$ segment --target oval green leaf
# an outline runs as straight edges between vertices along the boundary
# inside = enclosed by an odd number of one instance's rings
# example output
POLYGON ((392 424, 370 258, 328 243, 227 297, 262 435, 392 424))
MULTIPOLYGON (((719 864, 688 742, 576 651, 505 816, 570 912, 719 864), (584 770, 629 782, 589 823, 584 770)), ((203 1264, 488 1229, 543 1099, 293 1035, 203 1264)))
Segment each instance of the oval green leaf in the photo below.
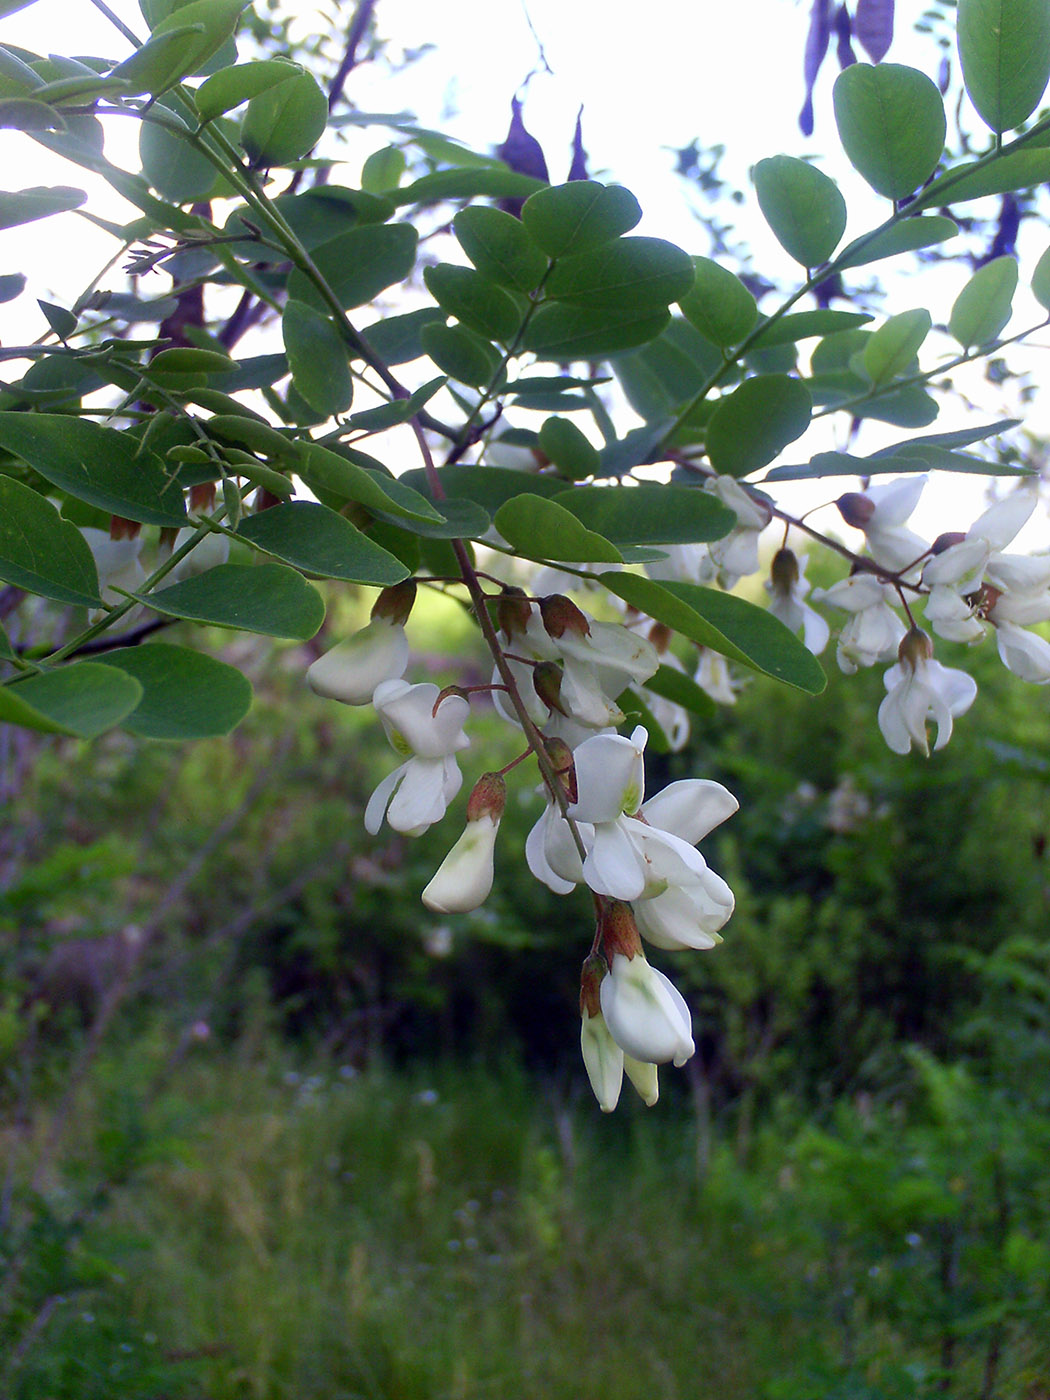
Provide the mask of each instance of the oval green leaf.
POLYGON ((195 92, 194 100, 201 122, 205 123, 304 71, 284 58, 258 60, 245 64, 222 69, 205 80, 195 92))
POLYGON ((139 135, 139 152, 143 172, 152 187, 165 198, 179 204, 206 199, 216 186, 217 172, 213 163, 190 143, 190 133, 174 115, 169 113, 170 120, 178 125, 177 129, 155 122, 143 121, 139 135))
POLYGON ((576 480, 583 479, 598 472, 601 464, 598 451, 580 429, 568 419, 552 415, 545 420, 539 431, 538 440, 540 449, 562 473, 576 480))
POLYGON ((932 325, 931 314, 922 307, 891 316, 867 341, 861 356, 864 368, 873 385, 880 385, 903 373, 909 366, 928 335, 932 325))
POLYGON ((752 349, 763 349, 785 344, 793 344, 800 340, 818 336, 822 337, 848 330, 855 329, 871 320, 868 314, 832 310, 808 311, 785 315, 771 322, 758 333, 752 343, 752 349))
POLYGON ((448 326, 435 322, 424 327, 420 338, 427 355, 442 372, 455 380, 473 387, 481 387, 489 384, 499 372, 503 358, 490 342, 459 325, 448 326))
POLYGON ((301 70, 286 80, 268 88, 250 99, 241 127, 240 142, 253 166, 266 167, 284 165, 307 155, 323 134, 328 120, 328 103, 324 92, 310 73, 301 70))
POLYGON ((835 260, 836 268, 842 270, 863 265, 889 257, 916 250, 945 241, 959 233, 954 221, 942 215, 908 218, 881 233, 862 237, 849 244, 835 260))
POLYGON ((508 500, 497 512, 493 522, 501 535, 525 558, 577 563, 594 562, 623 562, 619 550, 607 540, 583 526, 574 514, 554 502, 532 494, 525 494, 508 500))
POLYGON ((18 481, 0 476, 0 580, 28 591, 64 604, 99 606, 101 602, 96 567, 90 549, 78 528, 63 518, 46 498, 18 481))
POLYGON ((281 504, 244 518, 238 529, 238 535, 262 550, 310 574, 379 586, 398 583, 408 576, 408 570, 392 555, 371 540, 341 515, 321 504, 306 501, 281 504))
POLYGON ((707 257, 694 257, 695 280, 692 289, 677 301, 686 319, 712 343, 724 348, 738 343, 750 332, 758 318, 758 308, 754 296, 732 272, 707 257))
POLYGON ((694 268, 691 259, 682 249, 664 240, 646 237, 627 237, 604 244, 599 248, 561 258, 544 284, 546 295, 554 301, 588 310, 629 308, 635 312, 657 312, 689 293, 694 281, 694 268))
POLYGON ((320 595, 296 570, 279 564, 242 565, 224 564, 215 567, 202 574, 142 596, 141 601, 164 615, 267 635, 307 640, 316 633, 324 619, 325 607, 320 595))
POLYGON ((1009 321, 1012 311, 1012 301, 1018 279, 1018 264, 1014 257, 1007 255, 992 260, 975 272, 954 303, 948 324, 949 333, 966 349, 987 344, 995 340, 1009 321))
MULTIPOLYGON (((356 227, 320 245, 313 253, 314 263, 343 308, 349 309, 370 303, 385 288, 406 278, 414 267, 417 242, 417 231, 408 223, 390 225, 382 224, 356 227)), ((327 310, 327 304, 306 274, 297 269, 288 278, 288 295, 323 311, 327 310)))
POLYGON ((731 594, 693 584, 669 582, 660 583, 638 575, 610 572, 600 575, 609 591, 690 640, 812 695, 822 693, 827 681, 818 660, 808 652, 799 639, 771 613, 731 594))
POLYGON ((644 344, 656 338, 670 322, 669 311, 639 310, 631 306, 615 308, 583 308, 552 303, 540 307, 524 330, 521 347, 544 359, 559 361, 600 358, 644 344))
POLYGON ((346 411, 352 402, 352 379, 350 374, 348 349, 333 323, 331 317, 302 302, 291 299, 286 303, 282 317, 282 331, 285 348, 295 387, 310 406, 326 417, 346 411))
POLYGON ((787 444, 802 436, 809 426, 812 404, 810 396, 803 383, 789 375, 755 375, 720 400, 712 416, 707 433, 707 451, 712 464, 718 472, 740 477, 767 465, 775 459, 787 444))
POLYGON ((303 443, 301 447, 296 469, 306 484, 313 489, 328 492, 345 501, 354 500, 369 510, 400 516, 407 520, 434 523, 442 521, 442 516, 423 496, 391 477, 387 478, 353 460, 318 443, 303 443))
POLYGON ((155 642, 107 653, 105 665, 116 668, 133 678, 142 687, 142 696, 134 710, 124 719, 121 727, 144 738, 167 740, 189 740, 227 735, 243 718, 252 704, 251 684, 234 667, 190 648, 155 642))
POLYGON ((1032 274, 1031 285, 1032 294, 1040 305, 1050 313, 1050 247, 1040 257, 1032 274))
POLYGON ((759 161, 754 168, 753 177, 757 198, 764 217, 780 243, 793 258, 807 268, 813 268, 828 260, 841 238, 846 224, 846 205, 836 183, 810 163, 783 154, 759 161))
POLYGON ((479 273, 499 284, 524 293, 534 290, 547 271, 548 259, 521 221, 499 209, 477 206, 461 210, 453 219, 453 229, 462 248, 479 273))
POLYGON ((13 723, 39 731, 91 739, 117 725, 135 709, 143 694, 142 686, 131 676, 116 668, 99 663, 83 661, 35 676, 25 681, 0 687, 0 722, 13 723))
POLYGON ((636 226, 641 217, 641 209, 632 192, 618 186, 604 186, 597 182, 581 179, 540 191, 528 198, 522 209, 522 222, 536 243, 551 259, 587 252, 609 243, 636 226))
POLYGON ((835 83, 833 96, 835 115, 842 145, 852 165, 877 192, 893 200, 902 199, 919 189, 935 170, 943 152, 947 122, 940 93, 933 81, 917 69, 895 64, 870 65, 857 63, 842 71, 835 83))
POLYGON ((514 339, 522 320, 522 311, 507 291, 472 268, 441 264, 424 269, 424 284, 442 309, 485 338, 506 343, 514 339))
POLYGON ((0 230, 75 209, 84 204, 88 196, 84 191, 71 187, 56 186, 52 187, 32 187, 19 191, 0 191, 0 230))
POLYGON ((1050 9, 1045 0, 958 0, 957 32, 960 61, 966 89, 976 110, 994 132, 999 133, 1019 127, 1039 105, 1050 77, 1050 9))
POLYGON ((666 485, 645 484, 636 486, 605 488, 573 488, 556 495, 555 502, 571 512, 585 525, 616 545, 658 545, 713 541, 727 535, 736 523, 736 516, 713 495, 699 489, 666 485))
POLYGON ((0 412, 0 444, 22 459, 49 482, 99 509, 147 524, 178 527, 185 522, 185 507, 180 487, 155 455, 125 433, 70 416, 0 412))

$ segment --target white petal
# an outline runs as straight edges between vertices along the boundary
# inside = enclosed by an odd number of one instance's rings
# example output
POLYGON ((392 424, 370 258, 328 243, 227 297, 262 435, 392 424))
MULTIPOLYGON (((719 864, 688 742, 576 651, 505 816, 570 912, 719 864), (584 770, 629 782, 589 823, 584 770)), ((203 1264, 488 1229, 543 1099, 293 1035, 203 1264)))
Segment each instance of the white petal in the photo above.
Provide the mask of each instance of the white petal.
POLYGON ((647 1107, 654 1107, 659 1097, 658 1073, 656 1065, 636 1060, 628 1055, 623 1055, 623 1069, 627 1076, 647 1107))
POLYGON ((645 1063, 661 1064, 671 1060, 678 1065, 685 1063, 694 1051, 688 1006, 668 978, 650 966, 641 954, 629 960, 622 954, 615 954, 610 973, 602 980, 599 992, 603 1014, 610 1032, 625 1054, 645 1063))
POLYGON ((654 946, 669 950, 706 949, 716 946, 720 940, 717 932, 731 916, 734 906, 733 895, 727 884, 713 872, 708 871, 709 882, 685 888, 673 887, 654 899, 638 901, 634 907, 635 922, 643 937, 654 946))
POLYGON ((976 697, 978 688, 975 680, 968 673, 955 668, 949 668, 932 659, 925 663, 926 680, 928 685, 949 708, 953 716, 958 717, 968 710, 976 697))
POLYGON ((486 814, 476 821, 468 821, 464 831, 422 893, 422 902, 433 911, 444 913, 466 913, 481 906, 491 891, 494 874, 494 850, 499 821, 486 814))
POLYGON ((447 806, 446 792, 448 777, 443 759, 415 757, 406 762, 403 778, 387 809, 387 821, 392 828, 406 834, 419 834, 444 816, 447 806))
POLYGON ((391 624, 387 619, 377 618, 352 636, 339 643, 313 662, 306 672, 308 685, 319 695, 352 705, 364 705, 371 701, 376 688, 381 682, 401 677, 408 663, 409 647, 403 626, 391 624))
MULTIPOLYGON (((552 810, 550 805, 530 831, 526 840, 525 851, 527 865, 533 876, 557 894, 569 894, 575 887, 575 883, 558 875, 550 866, 546 853, 546 844, 547 832, 552 810)), ((579 878, 582 879, 582 864, 579 878)))
POLYGON ((625 1063, 623 1052, 613 1039, 602 1015, 590 1016, 585 1012, 582 1017, 581 1032, 581 1051, 591 1085, 602 1112, 612 1112, 618 1102, 625 1063))
POLYGON ((988 565, 987 575, 990 582, 996 587, 1010 593, 1041 593, 1050 586, 1050 555, 1018 555, 1003 554, 993 556, 988 565))
POLYGON ((961 592, 972 592, 979 582, 990 553, 986 540, 967 538, 927 561, 923 566, 922 580, 927 586, 951 585, 961 592))
POLYGON ((986 541, 992 549, 997 551, 1005 549, 1028 521, 1038 500, 1038 493, 1028 486, 1022 485, 984 512, 970 528, 967 536, 980 538, 986 541))
POLYGON ((643 804, 642 815, 653 825, 671 833, 694 845, 739 809, 738 800, 722 785, 712 780, 684 779, 670 784, 643 804))
POLYGON ((1006 622, 996 628, 996 637, 1000 657, 1007 668, 1022 679, 1035 684, 1050 684, 1050 644, 1043 637, 1006 622))
POLYGON ((625 810, 636 811, 641 805, 644 794, 644 772, 642 748, 630 740, 617 735, 598 735, 580 745, 573 754, 577 781, 578 801, 570 808, 569 815, 580 820, 597 823, 614 821, 625 810))
POLYGON ((407 762, 396 769, 379 783, 369 799, 364 816, 364 825, 367 833, 374 836, 380 830, 391 796, 403 777, 408 766, 407 762))
POLYGON ((595 893, 629 902, 639 897, 645 889, 646 874, 643 862, 624 826, 625 820, 595 824, 593 841, 583 865, 583 874, 587 884, 595 893))
MULTIPOLYGON (((910 751, 912 744, 912 737, 906 722, 902 702, 904 683, 903 681, 891 687, 880 705, 877 718, 879 727, 887 744, 893 752, 903 755, 910 751)), ((929 751, 924 739, 922 748, 925 753, 929 751)))
POLYGON ((865 494, 876 508, 872 519, 879 527, 903 525, 916 507, 928 478, 926 474, 906 476, 895 481, 870 487, 865 494))
POLYGON ((373 702, 392 745, 403 755, 407 750, 425 759, 440 758, 469 746, 469 739, 461 732, 469 713, 469 703, 464 697, 456 695, 446 697, 434 713, 434 707, 440 693, 438 687, 431 683, 410 685, 402 680, 386 680, 375 688, 373 702))

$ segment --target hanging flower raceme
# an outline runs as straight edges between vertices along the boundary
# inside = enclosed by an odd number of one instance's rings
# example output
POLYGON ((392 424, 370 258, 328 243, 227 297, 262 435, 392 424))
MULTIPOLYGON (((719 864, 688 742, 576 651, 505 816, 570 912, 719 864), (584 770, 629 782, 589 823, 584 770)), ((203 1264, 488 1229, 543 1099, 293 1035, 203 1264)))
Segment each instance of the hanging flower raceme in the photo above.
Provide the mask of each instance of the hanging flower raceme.
POLYGON ((976 682, 965 672, 945 667, 933 659, 933 649, 929 636, 919 628, 912 628, 900 643, 898 664, 892 667, 884 677, 887 693, 878 711, 878 724, 889 747, 896 753, 906 754, 913 746, 928 756, 929 748, 926 726, 929 718, 937 725, 937 738, 933 748, 941 750, 948 742, 952 734, 953 719, 968 710, 977 695, 976 682))
POLYGON ((422 893, 422 902, 433 911, 441 913, 465 913, 481 907, 491 891, 494 875, 494 853, 496 838, 506 802, 506 784, 501 774, 489 773, 483 775, 474 786, 467 805, 467 821, 465 830, 422 893))
POLYGON ((683 1065, 695 1051, 691 1028, 691 1015, 684 999, 668 978, 650 965, 644 955, 630 905, 614 900, 602 902, 599 924, 599 940, 610 973, 599 982, 600 1007, 611 1037, 626 1055, 641 1063, 656 1065, 672 1061, 677 1066, 683 1065))
POLYGON ((371 702, 377 686, 382 682, 402 677, 409 660, 409 647, 404 627, 415 601, 416 584, 410 580, 382 590, 373 607, 369 624, 325 653, 307 669, 307 682, 318 695, 352 705, 363 705, 371 702))
POLYGON ((794 633, 802 632, 803 644, 812 653, 819 656, 829 641, 830 629, 825 619, 804 601, 810 586, 805 578, 806 556, 799 560, 791 549, 783 548, 777 552, 772 561, 770 577, 764 585, 770 596, 769 610, 794 633))
POLYGON ((364 821, 366 831, 375 836, 385 817, 391 828, 409 835, 419 835, 441 819, 463 782, 454 754, 469 746, 469 739, 462 731, 469 713, 469 703, 463 696, 439 691, 437 686, 429 683, 412 685, 400 678, 382 681, 376 688, 372 699, 392 748, 407 760, 378 785, 367 804, 364 821))
POLYGON ((626 1054, 611 1034, 601 1008, 600 987, 610 970, 602 953, 592 953, 584 962, 581 978, 580 1006, 581 1014, 581 1050, 586 1071, 596 1098, 603 1112, 612 1112, 618 1101, 625 1071, 648 1108, 654 1106, 659 1096, 657 1069, 655 1063, 639 1061, 626 1054))

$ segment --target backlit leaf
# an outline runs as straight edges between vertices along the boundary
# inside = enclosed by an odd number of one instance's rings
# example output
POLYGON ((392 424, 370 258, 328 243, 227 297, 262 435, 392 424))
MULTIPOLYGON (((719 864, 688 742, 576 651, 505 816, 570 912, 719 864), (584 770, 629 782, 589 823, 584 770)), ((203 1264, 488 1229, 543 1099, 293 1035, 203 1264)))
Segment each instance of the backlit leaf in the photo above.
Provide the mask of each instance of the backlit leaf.
POLYGON ((289 298, 282 315, 282 335, 295 387, 311 407, 326 417, 346 411, 352 402, 352 380, 349 367, 349 351, 330 318, 305 303, 289 298))
MULTIPOLYGON (((410 224, 383 224, 355 227, 317 247, 312 255, 314 263, 344 310, 371 303, 386 287, 403 280, 409 275, 415 263, 417 232, 410 224)), ((288 295, 324 312, 328 306, 308 276, 296 268, 288 278, 288 295)))
POLYGON ((637 486, 604 489, 572 488, 555 497, 555 502, 569 510, 585 525, 616 545, 633 544, 674 544, 716 540, 723 537, 734 527, 736 516, 713 495, 699 489, 666 485, 642 484, 637 486))
POLYGON ((253 165, 263 167, 287 164, 308 154, 323 134, 328 121, 328 103, 325 94, 311 74, 302 70, 293 76, 251 98, 241 126, 240 141, 253 165))
POLYGON ((994 132, 1001 133, 1019 127, 1039 105, 1050 77, 1050 9, 1044 0, 958 0, 957 25, 959 55, 965 87, 976 110, 994 132))
POLYGON ((57 509, 42 495, 10 477, 0 476, 0 581, 65 604, 100 605, 98 578, 93 557, 83 536, 77 528, 61 517, 57 509))
POLYGON ((201 121, 207 122, 301 72, 301 68, 285 59, 276 58, 255 60, 245 64, 224 68, 207 78, 194 93, 194 102, 201 121))
POLYGON ((840 138, 850 162, 877 192, 895 201, 916 192, 934 171, 942 155, 946 131, 946 120, 941 95, 932 80, 916 69, 895 64, 870 65, 858 63, 843 70, 834 86, 834 107, 840 138))
POLYGON ((928 335, 932 324, 930 313, 922 307, 894 315, 872 334, 862 353, 864 369, 873 384, 882 384, 903 373, 909 366, 928 335))
POLYGON ((1013 256, 1001 256, 987 263, 975 272, 954 303, 948 324, 949 333, 966 349, 987 344, 996 339, 1009 320, 1012 312, 1012 301, 1018 278, 1018 264, 1013 256))
POLYGON ((634 227, 641 219, 641 210, 635 197, 627 190, 618 186, 604 186, 596 182, 583 180, 571 182, 540 191, 527 199, 522 210, 522 222, 536 244, 552 259, 593 250, 613 241, 634 227))
POLYGON ((809 426, 812 405, 809 393, 800 381, 785 375, 760 375, 747 380, 719 401, 708 426, 707 448, 712 464, 718 472, 740 477, 771 463, 787 444, 801 436, 809 426))
POLYGON ((958 233, 958 227, 950 218, 938 215, 928 215, 924 217, 911 217, 874 236, 865 236, 849 244, 835 260, 836 267, 842 269, 859 266, 945 241, 958 233))
POLYGON ((734 274, 711 259, 696 256, 693 260, 695 272, 694 287, 684 296, 679 298, 679 304, 686 319, 714 344, 724 348, 738 343, 750 332, 758 318, 758 309, 754 296, 734 274))
POLYGON ((142 597, 142 601, 162 614, 202 623, 306 641, 316 633, 324 619, 324 604, 319 593, 294 569, 278 564, 267 563, 253 566, 229 564, 218 565, 204 573, 160 589, 142 597))
POLYGON ((499 209, 473 206, 460 211, 453 220, 453 229, 464 251, 479 272, 498 284, 523 292, 534 291, 548 268, 548 259, 542 249, 531 237, 523 222, 499 209))
POLYGON ((764 217, 780 243, 793 258, 807 268, 814 268, 829 259, 844 232, 846 221, 846 204, 834 181, 813 165, 790 156, 782 155, 759 161, 754 168, 753 177, 757 198, 764 217))
POLYGON ((87 196, 84 191, 71 187, 57 186, 53 187, 32 187, 19 191, 0 191, 0 230, 78 208, 85 203, 87 196))

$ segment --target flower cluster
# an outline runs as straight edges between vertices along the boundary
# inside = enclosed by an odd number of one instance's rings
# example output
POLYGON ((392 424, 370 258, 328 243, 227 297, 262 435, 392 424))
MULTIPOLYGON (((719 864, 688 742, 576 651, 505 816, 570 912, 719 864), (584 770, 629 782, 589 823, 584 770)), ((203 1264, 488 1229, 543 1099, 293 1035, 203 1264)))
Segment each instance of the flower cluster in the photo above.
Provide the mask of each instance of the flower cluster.
MULTIPOLYGON (((615 731, 625 716, 619 700, 629 686, 641 687, 656 672, 668 642, 650 622, 628 626, 594 620, 562 594, 533 599, 508 587, 492 600, 499 630, 493 629, 495 671, 491 685, 464 689, 406 680, 410 651, 405 629, 416 595, 410 582, 381 592, 368 625, 314 661, 306 677, 317 693, 345 704, 373 706, 400 764, 378 784, 365 807, 364 826, 374 835, 385 822, 396 831, 415 837, 443 818, 463 783, 457 756, 471 743, 465 731, 473 692, 487 692, 502 717, 518 726, 543 775, 547 805, 526 840, 525 859, 534 876, 559 895, 584 885, 592 895, 597 929, 581 982, 582 1055, 599 1103, 607 1111, 615 1105, 625 1070, 648 1105, 658 1099, 657 1066, 668 1061, 681 1065, 693 1052, 690 1011, 681 995, 645 958, 641 939, 660 949, 710 949, 735 907, 732 892, 696 849, 697 843, 738 808, 735 798, 717 782, 686 778, 645 799, 645 727, 636 726, 628 739, 615 731)), ((467 913, 480 907, 491 891, 498 833, 507 798, 504 774, 489 772, 480 777, 468 799, 465 828, 422 893, 424 905, 441 914, 467 913)))

